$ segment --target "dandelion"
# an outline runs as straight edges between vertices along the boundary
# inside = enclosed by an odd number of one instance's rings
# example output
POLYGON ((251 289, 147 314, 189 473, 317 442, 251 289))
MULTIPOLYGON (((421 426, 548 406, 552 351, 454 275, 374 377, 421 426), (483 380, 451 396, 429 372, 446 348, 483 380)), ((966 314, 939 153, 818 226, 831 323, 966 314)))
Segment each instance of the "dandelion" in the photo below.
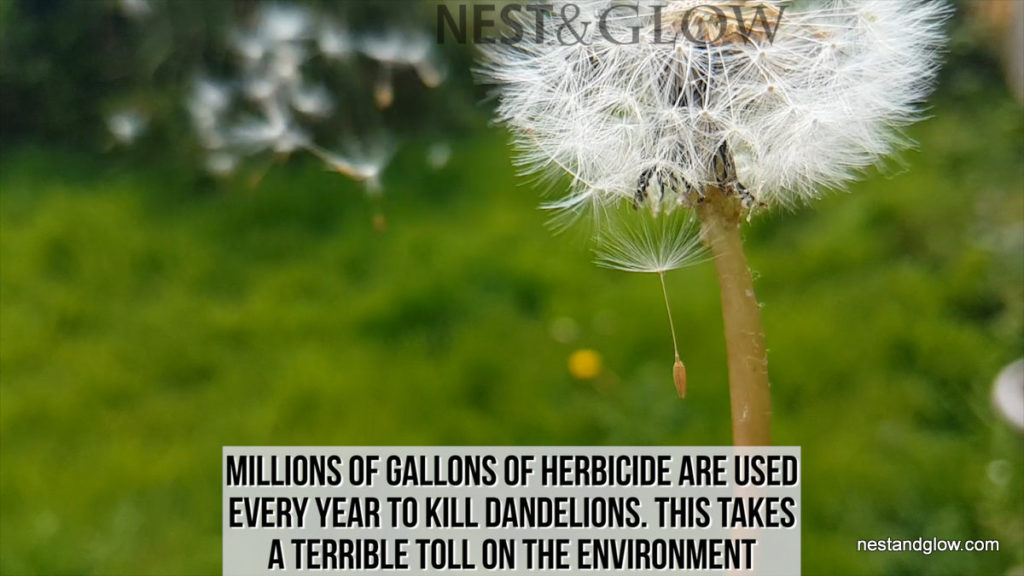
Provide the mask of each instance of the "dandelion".
MULTIPOLYGON (((573 13, 592 26, 571 28, 557 17, 545 18, 544 42, 495 43, 484 46, 484 78, 500 87, 499 119, 511 127, 524 172, 540 176, 567 173, 572 177, 568 196, 550 205, 564 211, 598 213, 623 202, 654 219, 676 211, 695 213, 700 221, 699 238, 712 252, 721 285, 732 402, 734 441, 738 444, 769 444, 770 408, 764 339, 751 276, 742 248, 739 224, 760 210, 798 205, 816 197, 824 190, 841 186, 884 157, 910 144, 900 128, 920 118, 920 103, 933 87, 948 6, 942 1, 836 0, 792 4, 776 0, 678 0, 622 3, 611 0, 552 1, 553 15, 573 13)), ((621 270, 652 271, 651 264, 684 265, 656 252, 665 246, 639 237, 611 243, 612 260, 621 270)))

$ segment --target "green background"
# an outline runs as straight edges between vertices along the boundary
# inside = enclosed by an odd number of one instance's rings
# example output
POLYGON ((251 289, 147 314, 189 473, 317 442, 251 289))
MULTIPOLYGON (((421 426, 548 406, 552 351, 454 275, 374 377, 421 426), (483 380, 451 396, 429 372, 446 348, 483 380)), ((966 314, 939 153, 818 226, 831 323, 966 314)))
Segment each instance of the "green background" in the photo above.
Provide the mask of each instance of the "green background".
MULTIPOLYGON (((385 177, 382 204, 368 202, 361 188, 302 156, 272 169, 256 188, 241 180, 214 185, 174 152, 156 145, 119 153, 98 153, 87 138, 53 138, 21 126, 3 136, 0 183, 0 574, 213 574, 220 570, 222 445, 717 445, 730 443, 727 377, 717 288, 711 263, 671 273, 666 277, 690 385, 686 401, 677 399, 671 380, 671 345, 657 278, 598 269, 580 233, 552 234, 537 191, 513 173, 505 132, 479 123, 450 133, 424 131, 405 138, 385 177), (566 368, 569 355, 586 347, 603 356, 603 374, 593 382, 574 379, 566 368), (424 159, 432 142, 442 138, 453 146, 452 162, 432 171, 424 159), (553 338, 552 324, 577 326, 574 340, 553 338), (387 216, 387 231, 375 231, 370 220, 379 209, 387 216)), ((803 566, 808 575, 1004 575, 1024 562, 1024 440, 997 416, 990 403, 992 381, 1001 368, 1021 355, 1024 119, 990 63, 956 55, 957 43, 928 119, 910 130, 919 145, 885 168, 809 207, 757 217, 745 234, 766 324, 777 444, 803 446, 803 566), (999 553, 856 552, 857 539, 999 539, 999 553)))

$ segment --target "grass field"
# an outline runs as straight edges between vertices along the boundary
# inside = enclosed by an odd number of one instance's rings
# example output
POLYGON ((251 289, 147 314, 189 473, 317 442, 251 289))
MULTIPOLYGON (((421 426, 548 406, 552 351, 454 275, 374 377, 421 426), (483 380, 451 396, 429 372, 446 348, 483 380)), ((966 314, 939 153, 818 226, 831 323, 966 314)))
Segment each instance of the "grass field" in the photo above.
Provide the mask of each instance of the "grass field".
MULTIPOLYGON (((0 373, 0 506, 0 574, 213 574, 220 570, 222 445, 728 444, 730 438, 724 345, 712 264, 672 273, 668 281, 690 384, 686 401, 676 399, 671 380, 671 343, 656 278, 600 270, 577 235, 551 235, 536 192, 513 175, 503 133, 487 132, 455 142, 453 164, 435 173, 424 166, 425 145, 406 145, 385 179, 388 230, 377 233, 370 224, 374 210, 357 187, 308 160, 273 169, 259 187, 211 186, 153 155, 95 156, 27 145, 5 149, 0 164, 0 373), (569 355, 582 347, 599 352, 604 372, 594 381, 574 380, 565 366, 569 355)), ((1024 562, 1024 443, 994 415, 988 399, 992 378, 1022 351, 1022 245, 1024 123, 1017 105, 1001 96, 973 108, 948 98, 913 132, 921 147, 882 172, 805 210, 759 217, 747 235, 768 334, 777 444, 803 446, 803 573, 813 575, 1001 575, 1024 562), (857 553, 856 540, 883 538, 1000 539, 999 553, 857 553)))

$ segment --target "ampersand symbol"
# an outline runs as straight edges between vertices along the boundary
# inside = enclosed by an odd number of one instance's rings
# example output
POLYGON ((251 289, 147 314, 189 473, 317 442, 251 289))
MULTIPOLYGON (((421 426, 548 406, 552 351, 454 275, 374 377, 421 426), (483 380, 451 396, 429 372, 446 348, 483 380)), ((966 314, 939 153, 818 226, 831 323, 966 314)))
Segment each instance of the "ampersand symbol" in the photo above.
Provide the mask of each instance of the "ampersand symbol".
POLYGON ((579 7, 571 3, 563 6, 561 12, 562 22, 559 26, 556 33, 559 43, 565 46, 588 45, 584 38, 590 23, 588 22, 582 22, 582 31, 578 33, 576 29, 572 24, 579 16, 581 11, 579 7), (574 42, 566 41, 563 35, 567 30, 575 40, 574 42), (572 14, 568 14, 571 8, 572 14))

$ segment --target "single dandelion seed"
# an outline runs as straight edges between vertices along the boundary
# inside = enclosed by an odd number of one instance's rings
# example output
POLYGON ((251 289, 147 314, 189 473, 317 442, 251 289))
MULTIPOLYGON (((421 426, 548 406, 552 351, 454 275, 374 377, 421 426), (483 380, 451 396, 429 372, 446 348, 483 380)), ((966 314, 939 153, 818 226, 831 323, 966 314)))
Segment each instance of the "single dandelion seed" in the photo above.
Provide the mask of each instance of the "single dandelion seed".
POLYGON ((345 142, 344 147, 349 151, 345 154, 328 150, 311 142, 304 142, 305 149, 321 159, 329 169, 364 184, 367 193, 371 196, 378 196, 382 190, 380 178, 390 161, 395 151, 392 143, 379 137, 366 143, 359 143, 351 139, 345 142))
POLYGON ((362 145, 353 140, 345 141, 345 147, 351 152, 344 154, 325 149, 312 142, 305 143, 305 149, 322 160, 329 170, 336 172, 363 184, 367 195, 376 208, 372 220, 374 231, 383 232, 387 229, 387 220, 382 207, 382 192, 381 177, 395 151, 392 142, 379 136, 362 145))
POLYGON ((668 318, 674 352, 673 375, 674 385, 680 398, 684 398, 686 393, 686 370, 680 356, 677 335, 665 280, 665 273, 693 263, 702 259, 705 252, 697 234, 695 219, 690 215, 678 211, 672 214, 660 214, 652 220, 645 214, 615 218, 599 233, 597 253, 599 265, 614 269, 632 272, 658 274, 668 318))
POLYGON ((445 80, 443 71, 436 61, 431 37, 421 31, 390 29, 383 32, 364 37, 360 45, 360 50, 364 55, 378 63, 379 68, 374 87, 374 100, 379 109, 385 109, 391 106, 394 100, 393 73, 396 68, 412 68, 426 87, 433 88, 438 86, 445 80))

